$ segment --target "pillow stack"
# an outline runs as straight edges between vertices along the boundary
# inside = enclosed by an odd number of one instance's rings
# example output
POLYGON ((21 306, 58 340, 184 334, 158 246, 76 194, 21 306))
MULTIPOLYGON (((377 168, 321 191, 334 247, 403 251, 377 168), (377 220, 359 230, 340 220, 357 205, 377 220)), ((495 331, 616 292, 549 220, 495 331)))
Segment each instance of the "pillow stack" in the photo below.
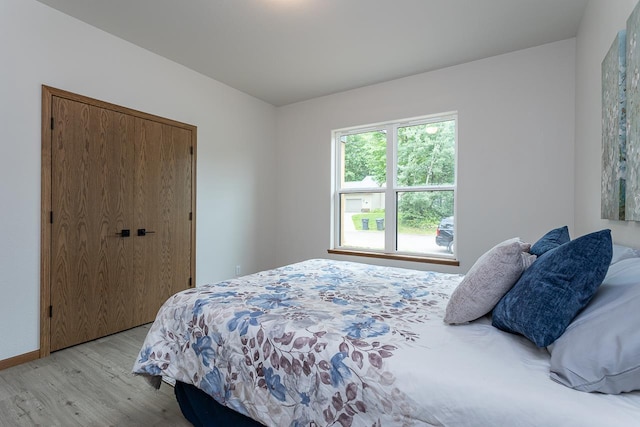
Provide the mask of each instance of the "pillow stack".
POLYGON ((454 291, 446 308, 444 322, 448 324, 459 324, 473 321, 489 313, 503 296, 516 282, 527 267, 532 264, 536 257, 528 253, 531 244, 521 242, 517 237, 503 242, 495 246, 478 259, 454 291))
POLYGON ((610 230, 602 230, 571 240, 566 226, 550 231, 531 246, 516 239, 508 240, 497 245, 479 258, 453 293, 446 309, 445 322, 449 324, 467 323, 493 311, 492 324, 503 331, 522 334, 539 347, 546 347, 551 354, 550 375, 553 380, 566 386, 580 391, 616 394, 640 389, 640 250, 612 244, 610 230))
POLYGON ((523 335, 540 347, 546 347, 560 337, 573 319, 589 302, 606 275, 612 256, 611 230, 603 230, 563 243, 564 231, 558 228, 546 234, 542 245, 534 244, 533 248, 542 247, 540 255, 530 268, 525 271, 515 285, 500 301, 493 310, 493 325, 502 330, 523 335), (548 237, 551 232, 552 238, 548 237))

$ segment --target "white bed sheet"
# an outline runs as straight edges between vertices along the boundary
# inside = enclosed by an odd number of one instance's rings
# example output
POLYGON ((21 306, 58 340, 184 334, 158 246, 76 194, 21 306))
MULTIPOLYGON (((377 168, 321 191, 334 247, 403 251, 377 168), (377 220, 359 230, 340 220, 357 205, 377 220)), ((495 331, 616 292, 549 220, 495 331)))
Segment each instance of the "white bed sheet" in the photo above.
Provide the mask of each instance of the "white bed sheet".
POLYGON ((519 426, 523 427, 546 426, 580 427, 625 426, 640 426, 640 392, 612 395, 576 391, 553 381, 549 376, 549 352, 545 349, 539 349, 525 338, 500 331, 492 326, 486 316, 470 324, 457 326, 433 325, 426 337, 428 342, 419 343, 423 349, 419 363, 409 358, 396 361, 407 368, 397 377, 400 383, 413 380, 415 385, 412 395, 405 387, 404 391, 424 403, 421 407, 422 413, 415 416, 427 424, 441 426, 519 426), (438 367, 434 369, 422 369, 420 365, 438 367))
POLYGON ((151 329, 134 367, 134 373, 158 378, 163 375, 195 385, 211 394, 216 400, 268 425, 373 425, 425 425, 459 427, 495 426, 552 427, 640 426, 640 392, 612 395, 579 392, 552 381, 549 376, 549 353, 523 338, 494 328, 486 316, 468 325, 448 326, 442 320, 448 298, 462 276, 324 260, 311 260, 305 262, 180 293, 166 301, 151 329), (365 361, 358 367, 353 356, 335 358, 342 351, 355 351, 359 343, 347 335, 369 342, 366 352, 387 344, 393 355, 384 356, 380 369, 365 361), (342 424, 332 409, 332 400, 350 382, 359 384, 356 397, 366 402, 349 418, 342 405, 342 424), (299 360, 310 361, 308 352, 317 355, 310 370, 294 372, 281 365, 282 358, 273 360, 273 346, 279 347, 280 355, 306 353, 299 360), (326 331, 316 341, 328 343, 314 352, 303 343, 313 339, 317 330, 326 331), (252 339, 273 343, 265 357, 252 339), (287 343, 281 344, 286 330, 292 334, 287 343), (290 342, 292 337, 301 337, 300 346, 290 342), (261 376, 266 369, 272 377, 261 376))

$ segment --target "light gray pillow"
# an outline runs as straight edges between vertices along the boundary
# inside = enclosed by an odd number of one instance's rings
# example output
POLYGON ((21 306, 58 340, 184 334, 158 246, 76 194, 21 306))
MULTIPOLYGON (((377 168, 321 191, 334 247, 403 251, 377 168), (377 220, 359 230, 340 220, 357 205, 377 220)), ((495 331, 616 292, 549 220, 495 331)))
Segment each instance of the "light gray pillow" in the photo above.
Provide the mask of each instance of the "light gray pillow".
POLYGON ((625 246, 616 244, 613 244, 612 247, 613 252, 612 257, 611 265, 628 258, 635 258, 640 257, 640 250, 625 246))
POLYGON ((591 302, 573 321, 562 335, 548 348, 551 353, 551 378, 560 383, 580 391, 616 394, 640 389, 640 258, 629 258, 618 262, 610 266, 606 277, 591 302))
POLYGON ((530 244, 522 242, 517 238, 513 238, 497 245, 481 256, 471 268, 458 286, 453 292, 446 308, 444 322, 448 324, 460 324, 475 320, 489 313, 500 300, 511 288, 520 277, 524 270, 534 261, 536 257, 526 252, 530 249, 530 244))

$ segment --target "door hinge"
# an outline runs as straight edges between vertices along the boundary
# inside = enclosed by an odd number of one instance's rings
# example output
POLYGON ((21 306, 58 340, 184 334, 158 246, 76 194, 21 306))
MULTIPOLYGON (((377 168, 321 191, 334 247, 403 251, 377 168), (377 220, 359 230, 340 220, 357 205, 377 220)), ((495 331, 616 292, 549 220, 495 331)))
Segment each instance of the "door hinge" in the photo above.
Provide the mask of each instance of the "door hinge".
POLYGON ((192 221, 193 216, 191 211, 189 214, 189 221, 192 221))
POLYGON ((192 287, 192 279, 190 276, 189 281, 189 287, 192 287))
POLYGON ((51 120, 50 125, 52 131, 54 128, 54 119, 55 118, 51 117, 51 120))
POLYGON ((190 146, 190 154, 193 155, 194 153, 194 151, 193 146, 190 146))
POLYGON ((50 223, 53 224, 53 213, 54 212, 50 211, 50 223))
POLYGON ((51 304, 49 307, 49 318, 53 318, 52 317, 53 308, 51 304))

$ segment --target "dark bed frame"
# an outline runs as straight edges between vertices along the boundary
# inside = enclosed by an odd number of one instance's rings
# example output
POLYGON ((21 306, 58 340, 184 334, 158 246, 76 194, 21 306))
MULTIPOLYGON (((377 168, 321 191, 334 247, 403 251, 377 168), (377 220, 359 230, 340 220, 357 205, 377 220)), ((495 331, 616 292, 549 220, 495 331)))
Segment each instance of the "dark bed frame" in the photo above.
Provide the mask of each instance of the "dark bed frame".
POLYGON ((224 427, 228 426, 241 427, 264 427, 262 424, 225 406, 220 404, 210 396, 201 390, 192 385, 177 381, 174 388, 176 397, 182 412, 186 419, 196 427, 224 427))

